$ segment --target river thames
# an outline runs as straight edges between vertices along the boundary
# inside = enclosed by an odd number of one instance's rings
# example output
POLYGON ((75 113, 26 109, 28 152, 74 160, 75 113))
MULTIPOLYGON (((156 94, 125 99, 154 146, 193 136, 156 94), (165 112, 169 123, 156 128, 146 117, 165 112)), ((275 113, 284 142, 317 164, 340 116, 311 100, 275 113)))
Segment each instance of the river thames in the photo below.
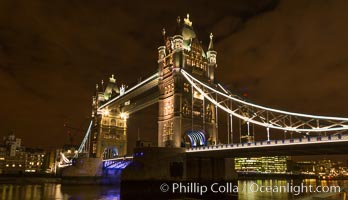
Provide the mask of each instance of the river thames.
MULTIPOLYGON (((212 199, 216 197, 206 194, 194 194, 196 195, 185 194, 173 195, 171 189, 167 192, 161 192, 159 186, 153 185, 152 189, 148 190, 149 184, 144 183, 140 183, 135 186, 126 186, 114 185, 110 186, 92 185, 77 185, 47 184, 34 184, 0 184, 1 199, 5 200, 35 200, 39 199, 48 200, 71 200, 75 199, 80 200, 90 200, 88 199, 105 200, 132 199, 173 199, 171 198, 180 199, 212 199)), ((270 179, 266 180, 242 180, 238 181, 238 195, 232 194, 225 194, 219 197, 219 199, 238 199, 243 200, 256 199, 280 199, 284 200, 297 199, 305 199, 314 195, 324 195, 331 194, 326 191, 331 186, 339 186, 341 190, 348 188, 348 180, 317 180, 313 179, 297 180, 285 180, 270 179), (298 186, 302 185, 307 186, 311 186, 314 188, 320 187, 323 191, 312 192, 295 190, 291 191, 284 191, 277 190, 283 186, 283 189, 290 186, 298 186), (263 186, 263 190, 259 188, 263 186)))

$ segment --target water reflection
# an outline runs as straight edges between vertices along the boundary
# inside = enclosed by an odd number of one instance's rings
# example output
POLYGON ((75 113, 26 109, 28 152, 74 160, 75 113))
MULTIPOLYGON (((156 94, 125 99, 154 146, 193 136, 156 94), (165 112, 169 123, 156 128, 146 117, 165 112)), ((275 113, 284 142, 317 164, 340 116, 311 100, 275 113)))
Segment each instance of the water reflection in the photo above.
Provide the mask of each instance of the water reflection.
POLYGON ((27 200, 48 199, 68 199, 68 195, 63 195, 60 189, 60 184, 41 184, 43 185, 35 184, 24 184, 20 185, 6 184, 2 184, 0 187, 1 195, 1 199, 6 200, 12 200, 23 199, 27 200))
MULTIPOLYGON (((85 185, 72 185, 50 184, 24 184, 20 185, 12 184, 0 184, 1 199, 6 200, 15 200, 19 199, 28 200, 35 200, 39 199, 56 200, 85 199, 108 200, 119 200, 121 195, 122 195, 122 199, 145 199, 149 198, 154 199, 167 199, 172 198, 181 199, 189 197, 185 195, 175 196, 175 197, 165 193, 161 193, 157 184, 141 183, 134 185, 122 185, 122 194, 120 188, 120 185, 107 186, 85 185)), ((310 179, 302 180, 275 180, 242 180, 238 181, 238 186, 239 190, 238 199, 242 200, 255 199, 279 199, 286 200, 302 198, 314 194, 304 193, 297 195, 293 193, 284 191, 273 192, 251 192, 245 189, 250 187, 254 184, 265 186, 277 187, 289 185, 301 185, 301 183, 308 186, 310 185, 314 187, 319 186, 339 186, 342 188, 348 188, 348 180, 343 181, 335 180, 330 181, 310 179)), ((195 196, 194 199, 212 199, 208 196, 204 195, 202 196, 195 196)), ((230 196, 226 196, 227 199, 235 198, 230 196)), ((218 199, 225 199, 223 196, 218 199)))
POLYGON ((75 199, 80 200, 86 199, 109 200, 120 200, 120 195, 119 186, 106 186, 84 185, 71 185, 63 186, 60 184, 24 184, 20 185, 8 184, 0 184, 1 198, 3 200, 16 200, 20 199, 27 200, 36 200, 40 199, 47 200, 68 200, 75 199))

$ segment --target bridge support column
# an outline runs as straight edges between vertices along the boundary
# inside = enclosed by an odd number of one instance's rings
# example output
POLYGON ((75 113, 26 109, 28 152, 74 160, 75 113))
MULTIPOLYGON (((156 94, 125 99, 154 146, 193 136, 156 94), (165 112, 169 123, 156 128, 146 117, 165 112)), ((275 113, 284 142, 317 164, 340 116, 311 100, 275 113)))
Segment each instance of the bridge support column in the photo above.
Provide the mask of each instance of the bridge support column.
POLYGON ((237 173, 235 169, 235 165, 234 158, 226 158, 224 159, 225 163, 225 180, 233 180, 237 179, 237 173))
POLYGON ((211 181, 214 180, 214 181, 227 180, 232 180, 237 178, 234 166, 234 159, 232 158, 216 158, 196 157, 188 158, 187 157, 186 174, 187 180, 211 181))

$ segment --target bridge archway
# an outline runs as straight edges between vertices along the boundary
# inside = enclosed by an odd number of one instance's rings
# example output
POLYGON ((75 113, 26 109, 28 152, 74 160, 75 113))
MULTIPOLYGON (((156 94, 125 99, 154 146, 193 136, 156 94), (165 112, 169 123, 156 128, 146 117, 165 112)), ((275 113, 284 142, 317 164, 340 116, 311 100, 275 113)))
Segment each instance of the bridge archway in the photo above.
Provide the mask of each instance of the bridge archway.
POLYGON ((207 141, 206 142, 206 137, 204 131, 200 130, 189 130, 191 131, 186 131, 185 137, 184 142, 185 140, 185 145, 183 146, 187 146, 189 145, 191 147, 205 146, 207 141))
POLYGON ((118 148, 116 147, 108 147, 104 149, 103 154, 103 159, 110 159, 118 157, 119 153, 118 148))

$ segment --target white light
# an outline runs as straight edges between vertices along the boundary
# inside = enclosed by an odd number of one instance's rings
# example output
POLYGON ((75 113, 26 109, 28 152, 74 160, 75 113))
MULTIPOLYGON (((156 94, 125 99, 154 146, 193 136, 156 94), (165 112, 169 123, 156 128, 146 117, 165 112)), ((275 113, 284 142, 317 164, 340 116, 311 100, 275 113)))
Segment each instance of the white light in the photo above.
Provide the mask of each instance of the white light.
MULTIPOLYGON (((344 138, 339 139, 335 139, 322 141, 313 140, 309 141, 294 141, 294 143, 274 144, 273 142, 275 141, 270 141, 273 143, 269 144, 260 144, 250 143, 253 145, 250 145, 252 146, 239 144, 239 146, 236 146, 234 143, 234 146, 229 146, 231 145, 220 147, 222 148, 213 148, 216 146, 210 146, 207 148, 196 147, 192 149, 186 149, 186 152, 189 153, 199 152, 212 151, 232 150, 237 149, 241 149, 260 148, 265 148, 273 146, 286 146, 297 145, 310 144, 314 144, 323 143, 321 144, 330 143, 336 143, 347 142, 348 140, 348 139, 343 137, 344 138)), ((287 139, 286 142, 288 142, 292 139, 287 139)))
POLYGON ((129 159, 133 159, 133 156, 124 156, 126 157, 121 157, 109 159, 105 159, 102 161, 113 161, 122 160, 129 159))
MULTIPOLYGON (((148 82, 148 81, 157 80, 159 75, 160 74, 156 73, 155 74, 151 76, 145 80, 136 85, 129 89, 130 90, 125 91, 124 95, 129 93, 142 85, 148 82)), ((98 111, 101 110, 101 109, 115 101, 121 97, 121 95, 118 96, 111 100, 106 103, 98 108, 98 111)))
POLYGON ((109 114, 109 110, 108 109, 104 109, 102 112, 103 116, 108 116, 109 114))
POLYGON ((300 116, 302 117, 322 119, 333 120, 339 120, 348 121, 348 118, 338 118, 334 117, 316 116, 296 113, 292 113, 284 111, 277 110, 260 106, 246 102, 243 101, 232 97, 222 93, 202 83, 190 75, 185 71, 181 70, 183 75, 190 84, 202 95, 211 102, 221 109, 228 113, 232 114, 232 115, 249 122, 265 127, 273 128, 274 129, 291 131, 310 132, 336 131, 343 130, 347 130, 348 126, 346 125, 340 125, 343 127, 331 128, 317 128, 309 129, 293 127, 291 128, 275 126, 275 125, 263 122, 256 121, 250 118, 241 115, 230 109, 223 106, 216 101, 210 97, 199 87, 191 80, 194 80, 205 87, 223 96, 244 104, 271 111, 285 114, 290 115, 300 116))
POLYGON ((125 120, 130 116, 126 113, 122 112, 121 111, 120 116, 121 118, 125 120))
MULTIPOLYGON (((91 121, 88 129, 82 142, 78 150, 79 153, 81 153, 84 147, 89 135, 91 131, 91 126, 92 128, 93 121, 91 121)), ((79 155, 77 154, 75 154, 74 157, 75 158, 79 155)))

